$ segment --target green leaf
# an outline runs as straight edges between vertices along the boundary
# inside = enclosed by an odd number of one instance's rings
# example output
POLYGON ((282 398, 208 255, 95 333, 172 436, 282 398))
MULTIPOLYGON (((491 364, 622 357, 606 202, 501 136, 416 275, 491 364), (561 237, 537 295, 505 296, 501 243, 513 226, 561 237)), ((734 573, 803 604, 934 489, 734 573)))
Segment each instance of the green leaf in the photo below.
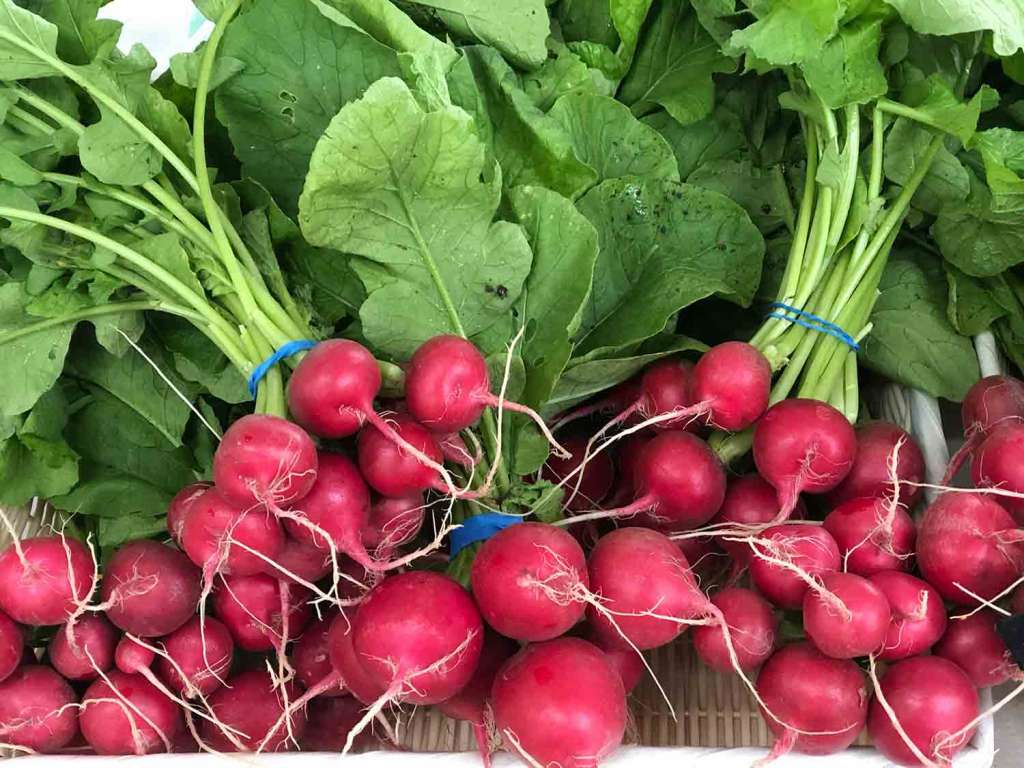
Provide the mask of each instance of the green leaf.
POLYGON ((550 56, 540 68, 521 76, 522 89, 538 109, 546 113, 560 97, 567 94, 596 93, 597 87, 588 67, 581 59, 564 45, 551 41, 551 50, 554 56, 550 56))
POLYGON ((190 323, 181 318, 165 315, 151 315, 149 323, 161 345, 168 353, 178 374, 187 381, 198 384, 213 396, 228 403, 240 403, 252 400, 242 375, 230 362, 220 349, 190 323))
POLYGON ((683 125, 695 122, 710 114, 714 101, 713 74, 734 71, 736 61, 722 53, 719 46, 700 24, 695 13, 684 0, 661 0, 646 28, 632 67, 623 82, 618 97, 638 114, 650 112, 658 106, 663 107, 683 125))
POLYGON ((948 36, 967 32, 992 31, 995 51, 1001 56, 1009 56, 1024 47, 1024 8, 1018 0, 884 0, 898 11, 903 20, 916 31, 924 34, 948 36))
POLYGON ((257 0, 252 8, 229 26, 221 48, 221 55, 235 59, 244 69, 217 89, 215 96, 218 119, 226 126, 245 173, 264 185, 288 212, 295 212, 314 146, 340 107, 358 98, 378 78, 401 73, 396 53, 357 29, 341 26, 326 18, 309 0, 257 0))
POLYGON ((844 27, 837 36, 828 42, 817 55, 803 61, 802 68, 807 84, 831 109, 851 104, 863 104, 886 93, 889 87, 879 57, 882 35, 880 19, 873 19, 844 27))
POLYGON ((0 448, 0 503, 12 506, 23 505, 36 495, 46 497, 67 492, 78 480, 78 458, 62 439, 61 434, 66 419, 67 403, 60 389, 55 386, 40 397, 21 425, 16 428, 16 435, 8 438, 0 448))
POLYGON ((121 32, 121 23, 113 19, 97 19, 97 13, 106 0, 43 0, 39 6, 39 14, 56 25, 58 30, 57 51, 61 59, 72 64, 85 64, 108 55, 116 44, 121 32))
POLYGON ((1024 172, 1024 133, 1005 128, 994 128, 975 134, 969 147, 978 151, 983 160, 987 184, 993 196, 993 204, 995 208, 1019 208, 1021 200, 1024 196, 1024 180, 1018 175, 1024 172))
POLYGON ((598 230, 600 249, 592 290, 577 341, 582 352, 637 343, 661 331, 675 313, 698 300, 716 294, 741 304, 750 303, 760 279, 764 240, 745 212, 735 203, 721 194, 690 185, 657 180, 646 183, 629 180, 609 180, 598 186, 579 201, 580 210, 598 230))
POLYGON ((957 137, 965 146, 969 145, 976 129, 982 106, 987 97, 985 89, 980 90, 970 101, 965 103, 958 98, 941 75, 935 74, 924 80, 919 80, 909 84, 903 90, 902 101, 925 117, 932 126, 957 137))
POLYGON ((758 58, 775 65, 799 64, 821 55, 822 50, 838 29, 839 22, 845 10, 845 3, 840 0, 751 0, 750 5, 757 19, 754 23, 733 33, 729 39, 727 50, 748 51, 758 58))
MULTIPOLYGON (((203 49, 192 52, 175 54, 170 60, 170 71, 175 82, 179 85, 193 90, 197 87, 200 67, 203 56, 203 49)), ((245 62, 235 58, 218 53, 214 63, 207 92, 213 92, 225 82, 245 69, 245 62)))
POLYGON ((718 192, 741 205, 761 232, 767 236, 784 225, 790 229, 794 227, 795 213, 781 164, 765 168, 755 166, 749 155, 739 158, 727 158, 708 160, 693 171, 687 178, 687 182, 696 186, 718 192))
POLYGON ((353 269, 350 256, 332 250, 303 245, 293 249, 281 257, 282 265, 288 274, 290 284, 298 294, 306 296, 321 323, 331 329, 345 317, 358 317, 359 310, 366 297, 366 290, 353 269))
POLYGON ((644 23, 652 4, 652 0, 608 0, 611 19, 619 38, 620 42, 616 53, 621 63, 623 73, 629 69, 637 46, 640 31, 644 23))
POLYGON ((364 334, 382 353, 403 359, 427 337, 461 330, 469 337, 492 325, 515 304, 530 267, 531 255, 521 227, 493 220, 500 197, 500 179, 482 180, 490 173, 483 145, 475 134, 470 116, 454 106, 425 112, 402 81, 385 77, 369 88, 362 99, 341 109, 314 150, 309 174, 300 202, 300 224, 308 242, 361 256, 381 266, 388 278, 371 292, 359 311, 364 334))
POLYGON ((98 517, 114 521, 138 517, 149 518, 164 513, 173 495, 157 488, 139 479, 123 475, 111 474, 105 469, 75 487, 71 493, 50 500, 56 508, 74 513, 98 517))
POLYGON ((949 321, 946 311, 948 297, 941 266, 935 258, 926 253, 903 252, 893 254, 880 283, 880 293, 871 317, 873 329, 862 345, 860 359, 864 364, 888 378, 908 386, 921 389, 934 396, 959 401, 979 377, 977 358, 970 340, 958 334, 949 321))
POLYGON ((729 110, 719 109, 701 121, 684 126, 666 112, 659 112, 644 118, 644 122, 659 131, 669 143, 675 155, 682 180, 686 181, 693 172, 703 165, 716 160, 741 158, 749 148, 739 118, 729 110))
MULTIPOLYGON (((913 198, 913 205, 932 215, 938 215, 944 207, 961 203, 966 200, 970 192, 970 177, 965 166, 943 145, 934 158, 925 177, 913 198)), ((934 136, 932 131, 910 120, 900 118, 895 122, 885 140, 884 165, 885 176, 898 184, 905 185, 915 172, 934 136)))
POLYGON ((140 136, 121 119, 108 113, 98 122, 88 126, 80 138, 79 147, 83 164, 89 172, 105 183, 128 186, 141 185, 155 177, 162 169, 163 158, 152 144, 140 136))
POLYGON ((562 33, 563 39, 567 41, 593 41, 609 48, 616 47, 620 39, 612 20, 610 5, 606 0, 562 0, 553 8, 562 33))
POLYGON ((90 320, 93 326, 98 343, 105 349, 116 356, 123 356, 133 349, 129 341, 138 343, 145 329, 145 320, 142 312, 132 311, 100 316, 90 320))
POLYGON ((994 321, 1006 315, 1009 311, 1000 304, 990 292, 984 281, 969 276, 947 264, 946 271, 948 294, 947 316, 959 333, 965 336, 973 336, 989 329, 994 321))
POLYGON ((977 277, 986 277, 996 275, 1024 261, 1024 219, 1020 210, 1008 211, 996 211, 984 203, 970 202, 962 206, 944 209, 933 224, 931 232, 945 259, 967 274, 977 277))
POLYGON ((569 136, 576 156, 597 172, 599 182, 607 179, 632 176, 648 179, 679 180, 677 165, 671 148, 658 132, 636 119, 624 105, 611 98, 587 94, 566 95, 556 102, 548 114, 565 129, 569 136))
POLYGON ((44 60, 44 56, 56 58, 58 34, 57 27, 44 19, 19 7, 11 0, 0 0, 0 79, 15 80, 45 77, 57 74, 56 70, 44 60))
POLYGON ((35 168, 12 151, 0 145, 0 178, 8 181, 17 186, 31 186, 41 183, 43 178, 35 168))

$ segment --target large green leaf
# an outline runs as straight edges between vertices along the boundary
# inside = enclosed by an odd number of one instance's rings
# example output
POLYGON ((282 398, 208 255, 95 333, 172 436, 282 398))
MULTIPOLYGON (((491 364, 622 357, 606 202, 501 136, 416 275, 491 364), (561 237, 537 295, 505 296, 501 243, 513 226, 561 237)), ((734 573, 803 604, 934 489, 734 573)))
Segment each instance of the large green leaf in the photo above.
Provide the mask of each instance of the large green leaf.
POLYGON ((1020 210, 1004 211, 995 211, 987 204, 970 202, 962 206, 944 209, 933 224, 931 232, 943 255, 948 261, 967 274, 978 277, 986 277, 996 275, 1024 261, 1024 217, 1020 210))
POLYGON ((0 0, 0 79, 11 80, 45 77, 56 74, 56 70, 44 58, 55 58, 57 51, 58 30, 56 26, 42 18, 18 6, 11 0, 0 0))
POLYGON ((116 44, 121 31, 121 23, 113 19, 96 19, 97 13, 106 0, 43 0, 39 7, 39 14, 56 25, 58 29, 57 52, 63 60, 73 64, 86 64, 110 53, 116 44))
MULTIPOLYGON (((967 199, 970 191, 970 175, 959 159, 943 145, 933 159, 927 173, 913 199, 914 205, 929 214, 938 215, 945 206, 955 206, 967 199)), ((907 183, 924 157, 934 135, 932 131, 910 120, 899 118, 890 130, 886 138, 884 160, 884 171, 887 178, 901 185, 907 183)))
POLYGON ((837 36, 828 42, 817 55, 804 61, 802 67, 807 84, 829 107, 836 108, 850 104, 862 104, 886 93, 888 85, 879 57, 882 35, 882 21, 878 18, 844 27, 837 36))
POLYGON ((1018 0, 884 0, 896 9, 902 17, 913 29, 923 34, 948 36, 966 32, 992 31, 995 51, 1001 56, 1009 56, 1024 47, 1024 5, 1018 0))
POLYGON ((669 143, 675 155, 681 179, 685 182, 690 175, 700 167, 710 162, 723 159, 741 159, 748 151, 748 144, 741 121, 733 112, 721 108, 702 120, 684 126, 665 111, 655 113, 644 118, 644 122, 659 131, 669 143))
POLYGON ((958 332, 965 336, 973 336, 989 329, 994 321, 1006 315, 1009 310, 1000 304, 984 280, 971 277, 947 264, 946 269, 948 292, 947 316, 958 332))
POLYGON ((751 300, 759 282, 765 245, 761 235, 743 210, 736 203, 721 194, 687 184, 665 181, 642 182, 622 179, 606 181, 587 194, 578 206, 599 232, 600 251, 591 292, 577 340, 582 352, 640 342, 660 332, 675 313, 700 299, 716 294, 745 305, 751 300))
POLYGON ((1005 208, 1012 209, 1019 208, 1024 197, 1024 181, 1019 174, 1024 172, 1024 132, 1003 128, 993 128, 976 134, 971 141, 971 148, 977 150, 981 156, 984 164, 986 181, 993 197, 993 207, 1000 209, 1005 208))
POLYGON ((63 440, 61 435, 67 416, 67 403, 60 389, 56 386, 40 397, 24 420, 16 429, 16 433, 0 445, 0 503, 15 506, 24 504, 36 496, 47 497, 68 492, 78 479, 78 458, 63 440))
POLYGON ((377 282, 359 311, 364 334, 380 352, 405 359, 421 342, 439 333, 461 331, 471 336, 487 328, 513 308, 532 263, 529 246, 519 226, 494 220, 500 196, 500 180, 492 177, 484 146, 476 136, 470 115, 455 107, 426 111, 402 81, 386 77, 369 88, 363 98, 341 109, 314 150, 308 178, 300 202, 300 222, 304 235, 313 244, 358 255, 377 266, 377 282))
POLYGON ((801 63, 820 55, 825 45, 836 32, 845 9, 845 3, 840 0, 752 0, 749 4, 757 19, 754 23, 733 33, 729 39, 729 47, 738 51, 748 51, 761 60, 777 65, 801 63))

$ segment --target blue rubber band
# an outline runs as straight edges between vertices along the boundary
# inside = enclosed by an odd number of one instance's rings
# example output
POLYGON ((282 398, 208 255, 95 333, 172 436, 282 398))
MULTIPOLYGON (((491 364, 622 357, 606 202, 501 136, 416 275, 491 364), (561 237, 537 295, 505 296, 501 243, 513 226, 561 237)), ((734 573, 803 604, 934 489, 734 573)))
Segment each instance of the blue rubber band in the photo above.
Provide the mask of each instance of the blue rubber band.
POLYGON ((523 522, 523 517, 498 513, 485 513, 470 517, 463 521, 460 527, 452 531, 450 535, 450 555, 453 559, 460 551, 473 544, 490 538, 502 530, 516 524, 523 522))
POLYGON ((767 317, 786 321, 814 331, 820 332, 833 337, 845 344, 855 352, 860 350, 860 346, 854 338, 838 325, 821 317, 807 311, 796 308, 781 302, 774 302, 770 306, 784 311, 768 313, 767 317), (785 313, 792 313, 793 317, 785 313))
POLYGON ((258 385, 272 367, 284 359, 300 352, 313 348, 318 342, 311 340, 296 340, 288 342, 280 347, 269 357, 258 365, 252 372, 248 379, 248 391, 253 398, 257 397, 258 385))

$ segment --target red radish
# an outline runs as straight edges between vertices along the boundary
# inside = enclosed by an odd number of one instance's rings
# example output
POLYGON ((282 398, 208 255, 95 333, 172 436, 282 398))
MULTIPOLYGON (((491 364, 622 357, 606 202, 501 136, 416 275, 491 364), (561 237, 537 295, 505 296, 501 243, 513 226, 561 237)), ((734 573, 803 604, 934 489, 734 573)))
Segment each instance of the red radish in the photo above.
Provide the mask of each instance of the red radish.
MULTIPOLYGON (((641 375, 637 397, 633 405, 622 411, 625 421, 635 421, 639 419, 633 414, 634 409, 642 418, 649 418, 678 410, 681 411, 693 405, 693 363, 680 359, 665 359, 654 363, 646 368, 641 375)), ((684 428, 689 426, 697 427, 697 417, 692 414, 681 419, 662 422, 653 425, 655 429, 684 428)))
POLYGON ((266 505, 272 508, 287 506, 304 497, 313 486, 317 475, 317 458, 315 445, 307 433, 299 426, 276 416, 261 414, 251 414, 243 417, 232 424, 224 434, 214 456, 213 475, 216 488, 228 502, 244 509, 257 505, 266 505))
POLYGON ((233 640, 226 626, 212 617, 194 618, 161 641, 167 657, 160 655, 156 661, 156 668, 159 675, 171 688, 190 698, 197 694, 208 695, 221 686, 231 666, 234 647, 233 640))
MULTIPOLYGON (((756 593, 748 589, 733 587, 722 590, 713 596, 711 601, 722 613, 728 626, 740 669, 746 671, 756 668, 772 655, 776 644, 778 625, 778 619, 770 605, 756 593)), ((721 626, 709 625, 696 627, 693 633, 694 648, 702 661, 714 670, 725 673, 731 673, 735 670, 721 626)))
MULTIPOLYGON (((297 678, 304 688, 308 689, 321 682, 334 672, 329 653, 328 634, 333 620, 329 618, 320 620, 307 627, 302 636, 296 644, 292 653, 292 658, 297 678)), ((344 685, 340 683, 319 695, 330 697, 345 694, 344 685)))
POLYGON ((725 496, 725 474, 720 462, 703 440, 682 430, 660 433, 645 446, 638 460, 637 474, 638 496, 631 504, 606 511, 608 517, 623 517, 643 513, 643 520, 660 529, 671 532, 686 531, 703 525, 717 513, 725 496))
POLYGON ((378 684, 385 686, 389 698, 417 704, 437 703, 451 697, 470 680, 479 658, 483 639, 483 628, 480 615, 471 597, 458 583, 443 575, 425 571, 412 571, 388 577, 378 584, 360 604, 354 617, 352 645, 359 662, 378 684))
MULTIPOLYGON (((836 506, 855 498, 891 498, 893 490, 889 464, 895 454, 895 475, 901 481, 914 484, 921 483, 924 476, 924 458, 916 441, 904 430, 897 425, 885 422, 871 422, 857 426, 855 430, 857 447, 854 463, 844 480, 826 496, 829 505, 836 506)), ((912 507, 919 499, 923 489, 914 485, 900 484, 898 502, 905 507, 912 507)))
POLYGON ((634 650, 612 647, 603 647, 598 644, 620 677, 627 695, 631 693, 639 683, 645 671, 644 663, 634 650))
POLYGON ((107 676, 107 680, 96 680, 84 693, 79 721, 84 738, 97 755, 139 755, 170 751, 172 743, 182 726, 181 712, 177 704, 140 675, 113 670, 107 676))
POLYGON ((782 400, 770 408, 756 425, 753 440, 753 455, 758 471, 777 491, 780 508, 776 523, 786 519, 794 508, 801 493, 824 493, 838 486, 846 476, 855 461, 857 446, 854 430, 841 412, 824 402, 808 399, 782 400))
POLYGON ((484 542, 473 561, 471 573, 471 585, 474 597, 484 620, 500 634, 522 641, 534 642, 552 639, 563 634, 583 618, 589 582, 585 555, 574 537, 563 529, 541 523, 526 522, 508 527, 484 542))
POLYGON ((25 639, 22 629, 4 613, 0 612, 0 681, 6 679, 19 665, 23 655, 25 644, 25 639))
POLYGON ((22 666, 0 683, 0 741, 42 753, 54 753, 66 746, 76 735, 79 716, 74 704, 77 698, 69 684, 52 669, 40 665, 28 664, 22 666))
POLYGON ((266 651, 279 648, 283 643, 299 637, 311 617, 311 609, 307 603, 308 593, 304 588, 274 578, 264 573, 251 576, 227 576, 213 591, 214 608, 239 648, 249 651, 266 651), (287 633, 285 637, 283 617, 287 607, 287 633))
POLYGON ((865 578, 851 573, 833 572, 821 575, 821 583, 826 593, 808 589, 803 602, 804 629, 808 637, 821 652, 833 658, 858 658, 877 652, 883 647, 891 620, 891 610, 885 594, 865 578))
POLYGON ((123 637, 119 642, 115 650, 115 664, 118 670, 126 674, 133 674, 149 668, 154 661, 155 653, 127 637, 123 637))
POLYGON ((844 569, 852 573, 865 576, 888 570, 909 570, 916 542, 916 529, 913 521, 904 508, 885 499, 877 497, 853 498, 842 503, 826 516, 823 526, 834 538, 843 557, 844 569))
POLYGON ((594 508, 602 502, 611 490, 614 482, 615 467, 610 453, 606 451, 587 457, 587 439, 578 436, 565 439, 562 444, 572 455, 567 458, 551 455, 540 472, 542 477, 557 484, 569 476, 563 486, 565 495, 563 505, 567 510, 576 511, 594 508), (576 472, 586 457, 586 463, 581 471, 576 472))
POLYGON ((744 342, 731 341, 719 344, 708 350, 697 363, 693 373, 693 399, 697 406, 704 405, 709 423, 718 429, 728 431, 739 431, 750 427, 768 408, 772 374, 769 362, 756 348, 744 342))
POLYGON ((167 513, 167 527, 173 541, 180 546, 182 542, 182 537, 185 521, 195 502, 212 484, 208 482, 197 482, 184 487, 174 496, 169 505, 167 513))
POLYGON ((593 549, 588 564, 591 590, 600 602, 602 610, 592 603, 587 609, 588 620, 602 644, 619 647, 632 645, 640 649, 655 648, 672 641, 687 628, 687 623, 707 615, 708 602, 697 586, 686 560, 674 542, 658 532, 642 528, 621 528, 603 536, 593 549))
POLYGON ((492 697, 495 725, 507 748, 520 756, 528 755, 535 764, 560 766, 564 768, 591 768, 613 752, 622 742, 627 720, 625 690, 618 672, 600 649, 585 641, 574 638, 562 638, 527 646, 501 668, 495 680, 492 697))
POLYGON ((476 453, 470 453, 469 449, 459 433, 452 433, 438 436, 438 444, 446 461, 468 468, 476 466, 482 458, 482 454, 478 444, 476 453))
POLYGON ((750 564, 750 574, 755 587, 769 600, 782 608, 796 609, 801 607, 810 584, 797 571, 802 572, 805 577, 816 578, 840 568, 840 555, 836 543, 829 533, 820 526, 790 523, 771 527, 762 532, 751 544, 754 554, 750 564))
POLYGON ((375 678, 356 655, 352 642, 354 634, 351 622, 345 615, 337 615, 333 621, 328 632, 328 650, 332 667, 341 675, 346 689, 359 701, 365 705, 370 705, 385 693, 386 687, 375 678))
POLYGON ((686 559, 698 583, 711 580, 718 572, 725 559, 725 554, 719 549, 717 540, 710 536, 695 536, 675 540, 676 544, 686 559))
MULTIPOLYGON (((274 575, 287 581, 296 581, 287 574, 291 574, 308 583, 316 582, 332 572, 333 565, 330 553, 306 543, 298 541, 286 536, 284 546, 273 560, 277 567, 268 566, 267 570, 274 575)), ((347 560, 339 555, 339 567, 347 560)))
MULTIPOLYGON (((425 464, 377 429, 365 429, 359 432, 357 447, 359 469, 367 483, 381 495, 393 497, 406 496, 431 489, 447 494, 449 490, 436 469, 425 464)), ((443 455, 435 439, 425 427, 403 415, 393 417, 389 424, 400 439, 438 465, 443 459, 443 455)))
POLYGON ((1024 449, 1024 422, 1014 422, 1002 425, 992 430, 975 450, 971 466, 971 476, 974 486, 978 488, 996 488, 1013 493, 1020 494, 1020 498, 1000 495, 991 497, 998 502, 1011 513, 1018 525, 1024 525, 1024 463, 1019 459, 1024 449))
MULTIPOLYGON (((767 525, 777 518, 779 511, 779 504, 775 490, 772 485, 755 473, 729 479, 722 507, 712 522, 717 525, 729 524, 729 527, 760 526, 767 525)), ((751 556, 749 544, 723 539, 721 545, 733 560, 737 571, 748 566, 751 556)))
POLYGON ((195 613, 201 593, 200 572, 180 551, 150 540, 138 540, 125 543, 115 553, 106 565, 101 593, 107 616, 114 625, 123 630, 141 637, 156 637, 170 633, 184 624, 195 613))
POLYGON ((881 702, 883 697, 910 740, 925 757, 941 764, 948 764, 954 755, 964 747, 973 735, 975 728, 960 733, 979 713, 979 700, 977 692, 965 673, 950 661, 934 656, 920 656, 898 662, 890 667, 881 679, 880 691, 872 702, 868 723, 868 731, 874 745, 888 759, 903 765, 921 765, 920 761, 901 736, 881 702))
POLYGON ((205 581, 209 583, 215 573, 238 575, 251 575, 272 569, 266 560, 248 550, 254 550, 270 560, 274 560, 284 546, 284 533, 278 520, 263 507, 245 511, 228 502, 218 490, 212 487, 199 496, 194 502, 182 530, 182 547, 193 563, 203 568, 205 581))
POLYGON ((978 602, 965 589, 985 599, 991 599, 1015 582, 1024 569, 1024 531, 1020 530, 1011 516, 993 497, 975 493, 946 492, 929 506, 919 526, 917 545, 918 564, 925 579, 934 586, 945 599, 960 605, 974 606, 978 602))
POLYGON ((331 339, 321 342, 308 352, 292 373, 288 383, 287 392, 289 410, 294 420, 310 432, 323 438, 341 438, 356 434, 373 411, 373 403, 381 386, 381 374, 377 362, 366 348, 357 342, 345 339, 331 339))
MULTIPOLYGON (((341 696, 319 701, 316 707, 308 708, 308 723, 299 745, 303 751, 340 753, 344 748, 349 734, 363 716, 364 706, 359 700, 351 696, 341 696)), ((372 749, 377 740, 368 728, 354 739, 354 750, 372 749)))
POLYGON ((411 541, 420 532, 425 516, 425 506, 422 492, 418 492, 400 497, 379 497, 371 504, 367 522, 362 531, 362 541, 365 548, 379 558, 390 558, 397 548, 411 541))
POLYGON ((639 466, 643 448, 650 442, 651 437, 641 433, 630 435, 618 443, 618 449, 616 453, 616 481, 614 489, 607 501, 606 506, 611 508, 624 506, 637 497, 638 479, 637 467, 639 466))
POLYGON ((519 649, 519 644, 496 633, 488 631, 485 635, 479 663, 470 681, 457 694, 438 705, 438 709, 448 717, 470 723, 473 727, 479 751, 485 767, 490 765, 490 752, 486 721, 494 680, 499 670, 519 649))
MULTIPOLYGON (((275 682, 267 671, 253 670, 240 673, 229 680, 227 685, 214 692, 208 699, 215 719, 240 733, 232 735, 246 751, 274 752, 287 751, 295 746, 291 738, 301 739, 307 726, 307 715, 302 707, 286 710, 286 703, 294 702, 300 696, 293 682, 275 682)), ((224 730, 204 719, 200 732, 205 743, 217 752, 237 752, 239 748, 224 730)))
POLYGON ((30 626, 45 626, 63 623, 89 595, 95 568, 93 557, 87 547, 76 539, 49 536, 28 539, 10 544, 0 555, 0 607, 13 621, 30 626))
POLYGON ((67 680, 91 680, 98 676, 98 672, 105 672, 113 666, 115 648, 119 634, 104 616, 97 614, 86 614, 76 619, 72 626, 66 625, 60 628, 50 641, 48 648, 49 663, 67 680))
POLYGON ((961 411, 965 442, 952 458, 942 483, 947 486, 959 470, 964 460, 970 456, 978 445, 997 427, 1024 422, 1024 382, 1011 377, 995 375, 983 378, 973 385, 964 398, 961 411))
POLYGON ((761 710, 768 726, 778 739, 770 757, 778 757, 792 750, 809 755, 829 755, 845 750, 855 741, 864 728, 867 715, 869 694, 863 673, 854 661, 827 657, 810 643, 802 642, 785 646, 774 653, 762 667, 756 683, 757 692, 771 714, 761 710))
POLYGON ((995 614, 986 610, 961 619, 951 621, 945 633, 932 651, 935 655, 949 660, 958 665, 967 675, 975 687, 984 688, 998 685, 1013 679, 1021 680, 1022 670, 1014 663, 1005 643, 997 631, 995 614))
POLYGON ((922 580, 898 571, 886 571, 872 575, 869 579, 885 596, 890 605, 892 615, 883 648, 877 655, 880 660, 893 661, 925 653, 943 634, 947 625, 947 615, 942 599, 932 586, 922 580))

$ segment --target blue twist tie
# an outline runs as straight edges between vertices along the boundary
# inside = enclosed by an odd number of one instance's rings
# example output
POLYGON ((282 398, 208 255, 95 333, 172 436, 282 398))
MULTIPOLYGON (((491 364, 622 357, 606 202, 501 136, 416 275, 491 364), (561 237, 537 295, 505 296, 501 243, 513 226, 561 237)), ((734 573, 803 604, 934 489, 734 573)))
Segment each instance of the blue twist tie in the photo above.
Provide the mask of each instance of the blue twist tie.
POLYGON ((286 343, 276 350, 272 355, 262 362, 252 371, 247 383, 249 393, 254 399, 257 395, 258 385, 272 367, 284 359, 300 352, 313 348, 318 342, 311 340, 294 340, 286 343))
POLYGON ((860 346, 856 340, 840 326, 810 312, 796 308, 781 302, 774 302, 770 306, 784 311, 768 313, 767 317, 783 320, 817 332, 823 333, 837 339, 856 352, 860 350, 860 346), (785 313, 793 313, 793 317, 785 313))
POLYGON ((470 517, 463 521, 460 528, 453 530, 450 535, 450 555, 453 559, 460 551, 472 544, 489 539, 502 530, 513 525, 523 522, 523 517, 498 513, 485 513, 470 517))

